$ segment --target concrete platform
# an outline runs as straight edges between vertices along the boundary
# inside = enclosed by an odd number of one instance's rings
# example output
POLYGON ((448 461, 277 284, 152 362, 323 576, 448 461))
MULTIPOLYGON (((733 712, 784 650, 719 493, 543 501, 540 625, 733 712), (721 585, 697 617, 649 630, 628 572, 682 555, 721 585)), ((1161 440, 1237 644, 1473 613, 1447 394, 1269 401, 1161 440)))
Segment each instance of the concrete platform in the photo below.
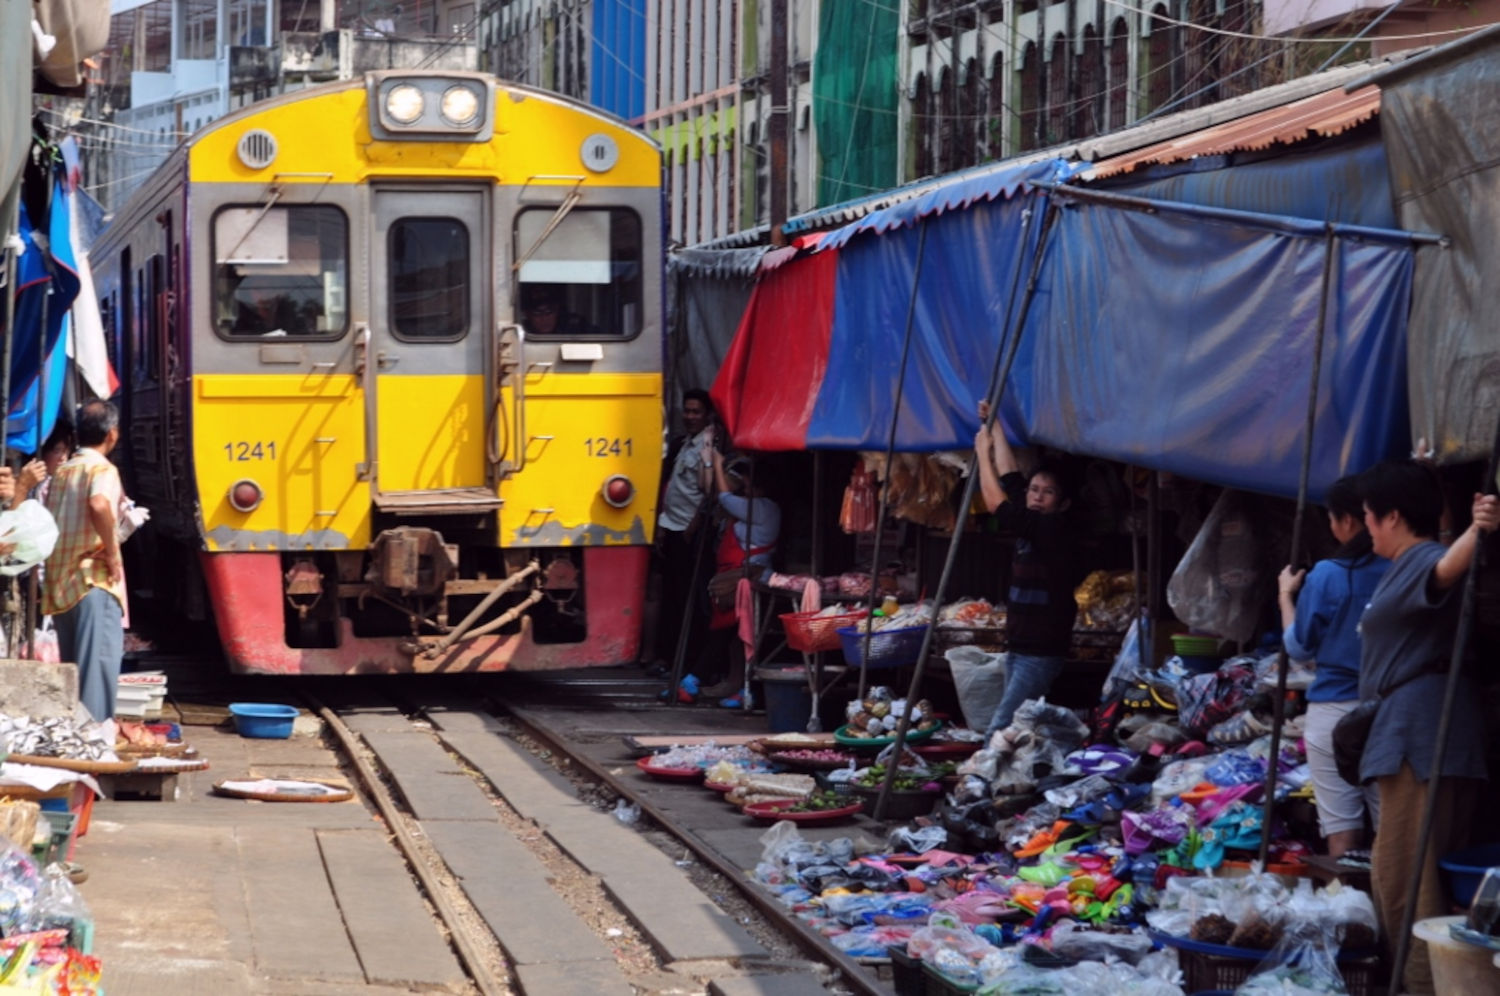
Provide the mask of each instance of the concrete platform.
POLYGON ((182 791, 176 803, 98 800, 86 835, 77 842, 74 858, 90 872, 80 889, 97 920, 96 943, 111 996, 211 993, 215 996, 348 996, 355 993, 464 992, 465 982, 451 951, 382 828, 361 803, 311 804, 264 803, 213 796, 213 781, 253 774, 340 774, 336 756, 311 736, 282 741, 247 741, 226 730, 192 726, 184 732, 213 768, 178 776, 182 791), (266 771, 254 761, 257 756, 270 759, 266 771))

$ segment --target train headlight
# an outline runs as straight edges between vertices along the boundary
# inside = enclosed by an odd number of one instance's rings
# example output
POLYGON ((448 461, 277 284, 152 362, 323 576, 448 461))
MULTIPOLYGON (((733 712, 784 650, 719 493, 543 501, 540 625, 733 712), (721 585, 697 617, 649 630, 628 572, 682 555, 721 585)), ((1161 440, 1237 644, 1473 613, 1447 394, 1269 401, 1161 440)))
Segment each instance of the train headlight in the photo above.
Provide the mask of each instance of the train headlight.
POLYGON ((635 488, 629 478, 623 475, 613 475, 606 480, 601 490, 602 497, 606 503, 615 508, 622 508, 628 505, 635 496, 635 488))
POLYGON ((479 73, 386 70, 365 74, 371 137, 376 141, 417 142, 487 142, 494 136, 497 86, 494 79, 479 73))
POLYGON ((255 481, 248 479, 241 479, 232 484, 228 492, 228 500, 232 507, 241 512, 247 513, 252 511, 260 505, 264 496, 263 490, 255 481))
POLYGON ((424 95, 418 87, 410 84, 400 84, 390 89, 385 96, 385 107, 387 115, 395 122, 402 125, 411 125, 421 117, 424 109, 424 95))
POLYGON ((447 89, 442 96, 440 107, 441 114, 445 121, 456 126, 462 126, 471 123, 479 112, 479 98, 474 90, 462 85, 457 85, 447 89))

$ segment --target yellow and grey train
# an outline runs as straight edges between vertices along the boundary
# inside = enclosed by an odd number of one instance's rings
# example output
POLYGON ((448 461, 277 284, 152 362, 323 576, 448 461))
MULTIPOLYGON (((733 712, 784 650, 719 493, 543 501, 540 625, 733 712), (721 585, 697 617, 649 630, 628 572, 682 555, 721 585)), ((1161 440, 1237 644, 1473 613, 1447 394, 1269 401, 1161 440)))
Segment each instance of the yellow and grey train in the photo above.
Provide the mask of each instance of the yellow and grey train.
POLYGON ((576 101, 476 74, 389 71, 285 95, 230 114, 188 138, 132 197, 89 252, 112 352, 123 383, 121 463, 129 492, 154 515, 126 568, 131 587, 190 612, 210 608, 230 667, 242 673, 315 674, 529 670, 624 663, 636 657, 662 455, 662 156, 651 139, 576 101))

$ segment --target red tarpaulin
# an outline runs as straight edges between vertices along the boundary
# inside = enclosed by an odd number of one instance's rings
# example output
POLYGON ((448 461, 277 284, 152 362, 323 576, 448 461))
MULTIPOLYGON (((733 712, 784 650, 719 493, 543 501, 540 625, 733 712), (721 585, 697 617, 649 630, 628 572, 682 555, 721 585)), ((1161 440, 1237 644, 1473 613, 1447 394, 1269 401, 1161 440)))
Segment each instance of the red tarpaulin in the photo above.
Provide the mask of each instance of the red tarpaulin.
POLYGON ((711 390, 713 400, 737 448, 767 451, 804 450, 806 434, 826 371, 833 314, 837 251, 826 251, 797 259, 761 276, 711 390))

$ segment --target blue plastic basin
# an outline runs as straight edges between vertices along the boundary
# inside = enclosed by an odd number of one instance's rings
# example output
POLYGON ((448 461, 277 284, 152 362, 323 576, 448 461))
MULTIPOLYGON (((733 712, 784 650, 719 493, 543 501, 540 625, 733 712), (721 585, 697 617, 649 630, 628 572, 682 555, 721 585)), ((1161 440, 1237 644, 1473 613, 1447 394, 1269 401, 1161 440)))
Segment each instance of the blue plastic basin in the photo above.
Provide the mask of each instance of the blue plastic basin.
POLYGON ((238 733, 242 737, 264 739, 286 739, 291 736, 294 722, 299 710, 290 706, 266 703, 232 703, 229 707, 238 733))
POLYGON ((1450 894, 1456 905, 1466 908, 1471 904, 1480 882, 1487 870, 1492 867, 1500 866, 1500 842, 1479 845, 1447 855, 1439 860, 1439 867, 1448 884, 1450 894))

